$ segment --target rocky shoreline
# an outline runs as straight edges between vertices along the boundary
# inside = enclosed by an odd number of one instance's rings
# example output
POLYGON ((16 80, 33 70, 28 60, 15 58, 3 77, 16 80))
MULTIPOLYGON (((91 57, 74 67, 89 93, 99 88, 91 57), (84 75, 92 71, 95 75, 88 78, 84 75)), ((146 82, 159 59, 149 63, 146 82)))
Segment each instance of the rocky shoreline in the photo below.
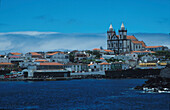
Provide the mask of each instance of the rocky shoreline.
POLYGON ((151 92, 166 93, 170 93, 170 65, 168 65, 165 69, 161 70, 161 72, 159 76, 155 78, 151 78, 144 82, 146 83, 141 86, 136 86, 135 89, 139 90, 143 90, 145 92, 151 92))

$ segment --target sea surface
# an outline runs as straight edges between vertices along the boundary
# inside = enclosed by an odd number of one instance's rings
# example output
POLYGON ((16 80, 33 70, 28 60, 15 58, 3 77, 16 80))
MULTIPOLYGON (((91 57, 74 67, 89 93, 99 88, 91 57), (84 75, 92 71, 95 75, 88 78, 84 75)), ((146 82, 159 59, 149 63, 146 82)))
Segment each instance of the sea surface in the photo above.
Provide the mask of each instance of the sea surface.
POLYGON ((118 110, 116 109, 123 110, 145 109, 150 110, 170 110, 170 94, 162 93, 163 94, 157 93, 143 93, 143 91, 134 90, 133 87, 138 85, 142 85, 146 79, 84 79, 80 80, 56 81, 52 81, 32 82, 13 81, 5 82, 0 82, 0 109, 33 109, 31 110, 41 109, 48 110, 46 109, 65 110, 118 110))

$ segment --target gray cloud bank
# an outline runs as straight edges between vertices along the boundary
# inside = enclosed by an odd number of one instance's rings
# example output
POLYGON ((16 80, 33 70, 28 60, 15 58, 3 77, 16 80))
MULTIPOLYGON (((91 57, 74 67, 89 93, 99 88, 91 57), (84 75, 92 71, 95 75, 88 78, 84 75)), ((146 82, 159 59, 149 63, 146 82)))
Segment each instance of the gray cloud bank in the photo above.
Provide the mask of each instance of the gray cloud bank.
MULTIPOLYGON (((99 48, 101 46, 104 48, 106 48, 106 33, 68 33, 48 32, 43 32, 31 31, 28 31, 24 32, 14 32, 0 33, 0 51, 1 53, 6 52, 21 52, 38 51, 45 51, 61 49, 67 49, 71 50, 78 49, 82 50, 87 49, 99 48)), ((134 35, 139 39, 137 40, 142 40, 148 45, 164 45, 169 47, 170 49, 170 35, 166 34, 152 33, 135 33, 134 35)))

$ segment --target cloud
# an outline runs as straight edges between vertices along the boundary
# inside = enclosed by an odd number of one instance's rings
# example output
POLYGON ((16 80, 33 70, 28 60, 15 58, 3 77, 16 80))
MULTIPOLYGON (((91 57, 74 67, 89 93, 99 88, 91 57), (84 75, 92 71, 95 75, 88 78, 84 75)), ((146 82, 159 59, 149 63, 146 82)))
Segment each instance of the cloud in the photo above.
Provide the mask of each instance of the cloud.
MULTIPOLYGON (((60 49, 67 49, 72 50, 77 49, 82 50, 89 49, 98 48, 101 46, 104 48, 106 48, 106 40, 107 42, 106 35, 107 37, 106 33, 68 33, 48 32, 28 31, 24 32, 14 32, 0 33, 0 52, 22 52, 24 53, 32 51, 48 51, 60 49)), ((148 46, 151 45, 164 45, 169 47, 170 49, 169 41, 170 43, 170 36, 167 34, 163 34, 141 33, 136 33, 134 34, 139 40, 143 40, 148 46)))
POLYGON ((0 33, 0 35, 27 35, 32 36, 45 35, 53 34, 57 34, 59 32, 45 32, 31 31, 22 31, 20 32, 10 32, 4 33, 0 33))

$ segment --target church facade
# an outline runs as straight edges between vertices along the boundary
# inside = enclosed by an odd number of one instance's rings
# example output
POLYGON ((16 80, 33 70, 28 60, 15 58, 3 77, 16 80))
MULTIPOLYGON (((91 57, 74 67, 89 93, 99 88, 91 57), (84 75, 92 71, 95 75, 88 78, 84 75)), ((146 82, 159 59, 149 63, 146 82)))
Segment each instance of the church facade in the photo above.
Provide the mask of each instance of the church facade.
POLYGON ((125 27, 123 23, 122 23, 120 31, 119 29, 118 32, 120 34, 116 35, 115 29, 114 31, 111 23, 109 29, 107 32, 107 49, 109 50, 113 50, 116 54, 117 52, 117 54, 126 52, 137 51, 145 49, 146 46, 144 42, 142 41, 138 41, 138 40, 135 36, 131 35, 127 35, 127 29, 125 29, 125 27))

